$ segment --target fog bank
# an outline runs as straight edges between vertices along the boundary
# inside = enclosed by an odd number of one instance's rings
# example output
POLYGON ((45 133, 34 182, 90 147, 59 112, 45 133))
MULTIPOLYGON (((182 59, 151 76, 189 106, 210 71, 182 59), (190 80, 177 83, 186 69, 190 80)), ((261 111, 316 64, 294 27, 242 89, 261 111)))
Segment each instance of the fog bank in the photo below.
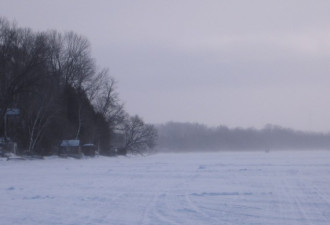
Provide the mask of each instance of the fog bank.
POLYGON ((170 122, 157 127, 159 134, 158 147, 160 151, 175 151, 179 152, 208 150, 209 151, 232 150, 258 150, 269 151, 274 150, 297 149, 297 150, 330 149, 330 133, 307 132, 294 130, 289 128, 285 128, 278 126, 268 125, 261 129, 249 128, 229 128, 225 126, 209 127, 203 124, 170 122))

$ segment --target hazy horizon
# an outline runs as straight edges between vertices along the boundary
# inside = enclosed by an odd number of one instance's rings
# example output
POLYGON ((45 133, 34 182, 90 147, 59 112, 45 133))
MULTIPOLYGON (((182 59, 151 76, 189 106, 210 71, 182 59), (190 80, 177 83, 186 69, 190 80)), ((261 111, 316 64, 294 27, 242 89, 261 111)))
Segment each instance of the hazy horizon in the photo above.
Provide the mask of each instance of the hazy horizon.
POLYGON ((12 21, 16 21, 19 27, 29 27, 36 31, 57 30, 61 32, 71 30, 88 38, 92 47, 92 54, 99 66, 109 68, 111 74, 118 82, 118 91, 127 111, 131 114, 139 114, 146 122, 158 124, 170 121, 199 123, 211 126, 225 125, 229 127, 249 127, 262 128, 268 123, 298 130, 330 132, 330 65, 330 2, 321 0, 317 1, 298 0, 278 1, 244 0, 224 1, 211 0, 202 2, 197 0, 167 1, 142 0, 138 1, 108 1, 104 0, 92 1, 55 1, 33 0, 24 2, 15 0, 1 0, 0 15, 12 21))

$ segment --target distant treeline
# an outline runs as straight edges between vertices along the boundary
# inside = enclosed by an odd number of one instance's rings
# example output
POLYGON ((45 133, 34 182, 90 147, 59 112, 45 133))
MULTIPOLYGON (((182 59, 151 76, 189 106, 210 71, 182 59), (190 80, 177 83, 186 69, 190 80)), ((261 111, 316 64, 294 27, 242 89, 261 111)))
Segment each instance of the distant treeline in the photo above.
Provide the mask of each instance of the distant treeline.
POLYGON ((160 150, 167 151, 201 151, 208 150, 212 151, 221 150, 265 150, 263 151, 286 149, 330 149, 330 134, 328 133, 303 132, 277 126, 269 125, 262 129, 246 128, 248 129, 236 128, 231 129, 225 126, 221 126, 212 128, 200 124, 168 122, 170 123, 157 126, 159 135, 158 146, 160 150))

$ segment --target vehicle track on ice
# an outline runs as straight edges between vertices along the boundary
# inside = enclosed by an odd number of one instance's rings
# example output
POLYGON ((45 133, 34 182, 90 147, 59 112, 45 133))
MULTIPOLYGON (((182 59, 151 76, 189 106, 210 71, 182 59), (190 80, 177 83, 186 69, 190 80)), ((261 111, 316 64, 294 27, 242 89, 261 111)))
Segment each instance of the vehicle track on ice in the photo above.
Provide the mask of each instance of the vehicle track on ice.
POLYGON ((196 204, 194 200, 191 199, 192 193, 190 189, 194 184, 194 180, 198 174, 196 174, 194 170, 190 170, 183 173, 182 175, 178 174, 171 174, 172 178, 174 181, 171 185, 166 182, 162 182, 158 184, 159 186, 157 193, 154 194, 154 198, 147 208, 144 220, 143 225, 152 224, 147 221, 157 221, 157 224, 177 225, 186 224, 188 220, 190 224, 219 224, 219 220, 215 218, 211 215, 203 211, 198 204, 196 204))
POLYGON ((302 175, 300 170, 293 176, 288 176, 288 174, 285 176, 281 175, 281 177, 285 177, 281 181, 280 193, 282 197, 281 202, 282 213, 288 216, 281 218, 286 222, 290 222, 287 224, 297 224, 313 225, 317 224, 320 225, 329 225, 330 213, 330 205, 328 200, 321 195, 323 195, 320 191, 316 186, 311 184, 307 185, 303 175, 302 175), (284 212, 285 209, 288 212, 284 212))

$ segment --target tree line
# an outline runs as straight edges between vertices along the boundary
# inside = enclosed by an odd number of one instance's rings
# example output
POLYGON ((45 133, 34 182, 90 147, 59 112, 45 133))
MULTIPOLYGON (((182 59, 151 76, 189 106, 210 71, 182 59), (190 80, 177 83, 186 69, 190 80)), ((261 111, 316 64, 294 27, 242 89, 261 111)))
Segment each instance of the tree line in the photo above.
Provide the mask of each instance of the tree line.
POLYGON ((138 116, 131 116, 125 111, 124 106, 121 102, 118 93, 115 79, 110 76, 107 68, 98 68, 94 59, 91 54, 91 48, 88 39, 73 32, 61 33, 57 31, 35 32, 28 28, 22 28, 4 18, 0 18, 0 136, 5 140, 12 140, 18 143, 19 149, 28 153, 45 155, 50 154, 58 147, 62 139, 78 139, 83 143, 92 143, 98 146, 102 154, 112 154, 114 144, 122 139, 122 151, 140 152, 155 146, 157 137, 157 130, 151 125, 147 124, 138 116))
POLYGON ((207 150, 211 151, 226 150, 261 150, 265 151, 295 149, 299 150, 308 149, 330 149, 330 133, 305 132, 281 127, 280 126, 268 125, 262 129, 248 128, 235 128, 231 129, 225 126, 213 127, 208 127, 204 125, 195 123, 184 123, 170 122, 165 124, 157 126, 159 135, 158 144, 158 148, 163 151, 203 151, 207 150))

